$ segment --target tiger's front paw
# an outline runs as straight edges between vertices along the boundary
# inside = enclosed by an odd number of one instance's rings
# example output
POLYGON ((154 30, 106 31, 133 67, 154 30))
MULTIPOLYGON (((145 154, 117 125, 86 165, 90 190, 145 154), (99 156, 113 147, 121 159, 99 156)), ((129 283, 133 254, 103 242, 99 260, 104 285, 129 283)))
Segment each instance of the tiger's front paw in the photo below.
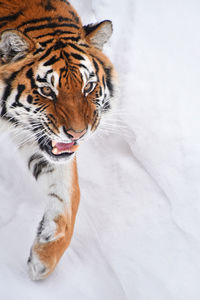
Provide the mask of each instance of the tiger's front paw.
POLYGON ((70 241, 70 235, 68 231, 68 227, 64 216, 60 216, 53 220, 49 222, 44 216, 40 224, 38 230, 37 236, 33 245, 30 252, 30 256, 28 262, 29 273, 32 280, 40 280, 46 278, 55 268, 58 262, 68 245, 70 241))
POLYGON ((44 279, 53 272, 58 262, 66 248, 66 239, 63 237, 51 242, 41 243, 36 240, 36 241, 31 249, 30 254, 30 256, 28 260, 28 264, 29 274, 32 280, 39 280, 44 279))
POLYGON ((30 278, 33 280, 39 280, 44 279, 48 276, 49 272, 49 268, 42 262, 36 252, 32 249, 31 248, 30 255, 27 262, 28 266, 28 270, 30 278))

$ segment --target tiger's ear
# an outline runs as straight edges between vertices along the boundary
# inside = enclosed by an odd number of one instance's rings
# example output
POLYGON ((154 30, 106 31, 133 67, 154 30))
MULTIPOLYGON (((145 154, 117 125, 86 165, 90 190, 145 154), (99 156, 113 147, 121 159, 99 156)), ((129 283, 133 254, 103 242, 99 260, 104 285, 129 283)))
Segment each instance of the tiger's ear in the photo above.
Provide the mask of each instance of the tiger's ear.
POLYGON ((0 63, 1 63, 5 64, 10 62, 14 62, 21 59, 25 57, 28 52, 33 48, 33 44, 29 39, 29 38, 24 35, 20 32, 16 30, 6 30, 1 34, 0 39, 0 63))
POLYGON ((91 44, 97 48, 101 50, 103 49, 103 45, 108 41, 112 34, 113 30, 112 22, 108 20, 106 20, 102 22, 97 24, 90 24, 86 26, 84 26, 84 28, 86 35, 86 40, 91 44))

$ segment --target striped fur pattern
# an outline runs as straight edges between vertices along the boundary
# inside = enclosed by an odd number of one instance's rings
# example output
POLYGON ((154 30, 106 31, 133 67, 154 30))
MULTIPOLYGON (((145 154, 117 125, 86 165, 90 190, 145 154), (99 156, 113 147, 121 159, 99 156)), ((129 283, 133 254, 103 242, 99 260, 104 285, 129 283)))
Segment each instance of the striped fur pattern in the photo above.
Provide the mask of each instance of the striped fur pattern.
POLYGON ((107 116, 114 106, 117 87, 115 72, 112 64, 102 52, 103 46, 108 40, 112 33, 112 23, 106 20, 98 24, 83 26, 77 13, 67 0, 63 0, 0 0, 0 124, 6 124, 27 162, 28 167, 39 184, 44 188, 49 200, 49 204, 39 225, 36 237, 32 247, 28 261, 30 277, 35 280, 46 278, 54 269, 60 258, 69 244, 73 233, 75 219, 80 197, 76 160, 76 151, 81 143, 94 133, 103 119, 107 116))

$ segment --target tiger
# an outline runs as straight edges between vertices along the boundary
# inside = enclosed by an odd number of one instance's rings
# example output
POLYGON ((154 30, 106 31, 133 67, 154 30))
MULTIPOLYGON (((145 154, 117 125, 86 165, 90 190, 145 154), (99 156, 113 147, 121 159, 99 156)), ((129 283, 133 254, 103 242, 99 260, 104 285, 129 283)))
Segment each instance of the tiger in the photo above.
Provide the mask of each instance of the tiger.
POLYGON ((101 22, 87 25, 83 25, 77 12, 67 0, 0 0, 0 126, 8 130, 16 143, 28 168, 34 177, 37 183, 43 190, 48 200, 43 216, 40 222, 30 251, 30 255, 27 262, 29 275, 32 280, 40 280, 46 278, 51 274, 70 243, 73 234, 75 221, 80 199, 77 165, 77 151, 81 144, 89 139, 113 110, 117 99, 118 81, 115 69, 108 57, 102 52, 104 44, 108 42, 113 32, 113 26, 111 20, 105 20, 101 22))

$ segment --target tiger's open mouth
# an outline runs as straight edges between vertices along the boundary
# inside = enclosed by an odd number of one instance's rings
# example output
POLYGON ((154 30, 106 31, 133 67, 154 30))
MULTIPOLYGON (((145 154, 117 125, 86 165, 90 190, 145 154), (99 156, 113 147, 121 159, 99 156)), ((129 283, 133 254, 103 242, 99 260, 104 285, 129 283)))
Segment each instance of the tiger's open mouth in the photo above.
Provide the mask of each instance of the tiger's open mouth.
POLYGON ((46 151, 50 156, 58 159, 61 158, 67 158, 73 154, 79 147, 79 146, 76 141, 74 141, 70 143, 57 142, 53 140, 49 140, 44 142, 46 143, 42 145, 41 149, 46 151))
POLYGON ((59 155, 65 153, 74 153, 79 147, 76 142, 67 143, 57 142, 53 140, 52 143, 52 153, 55 155, 59 155))

